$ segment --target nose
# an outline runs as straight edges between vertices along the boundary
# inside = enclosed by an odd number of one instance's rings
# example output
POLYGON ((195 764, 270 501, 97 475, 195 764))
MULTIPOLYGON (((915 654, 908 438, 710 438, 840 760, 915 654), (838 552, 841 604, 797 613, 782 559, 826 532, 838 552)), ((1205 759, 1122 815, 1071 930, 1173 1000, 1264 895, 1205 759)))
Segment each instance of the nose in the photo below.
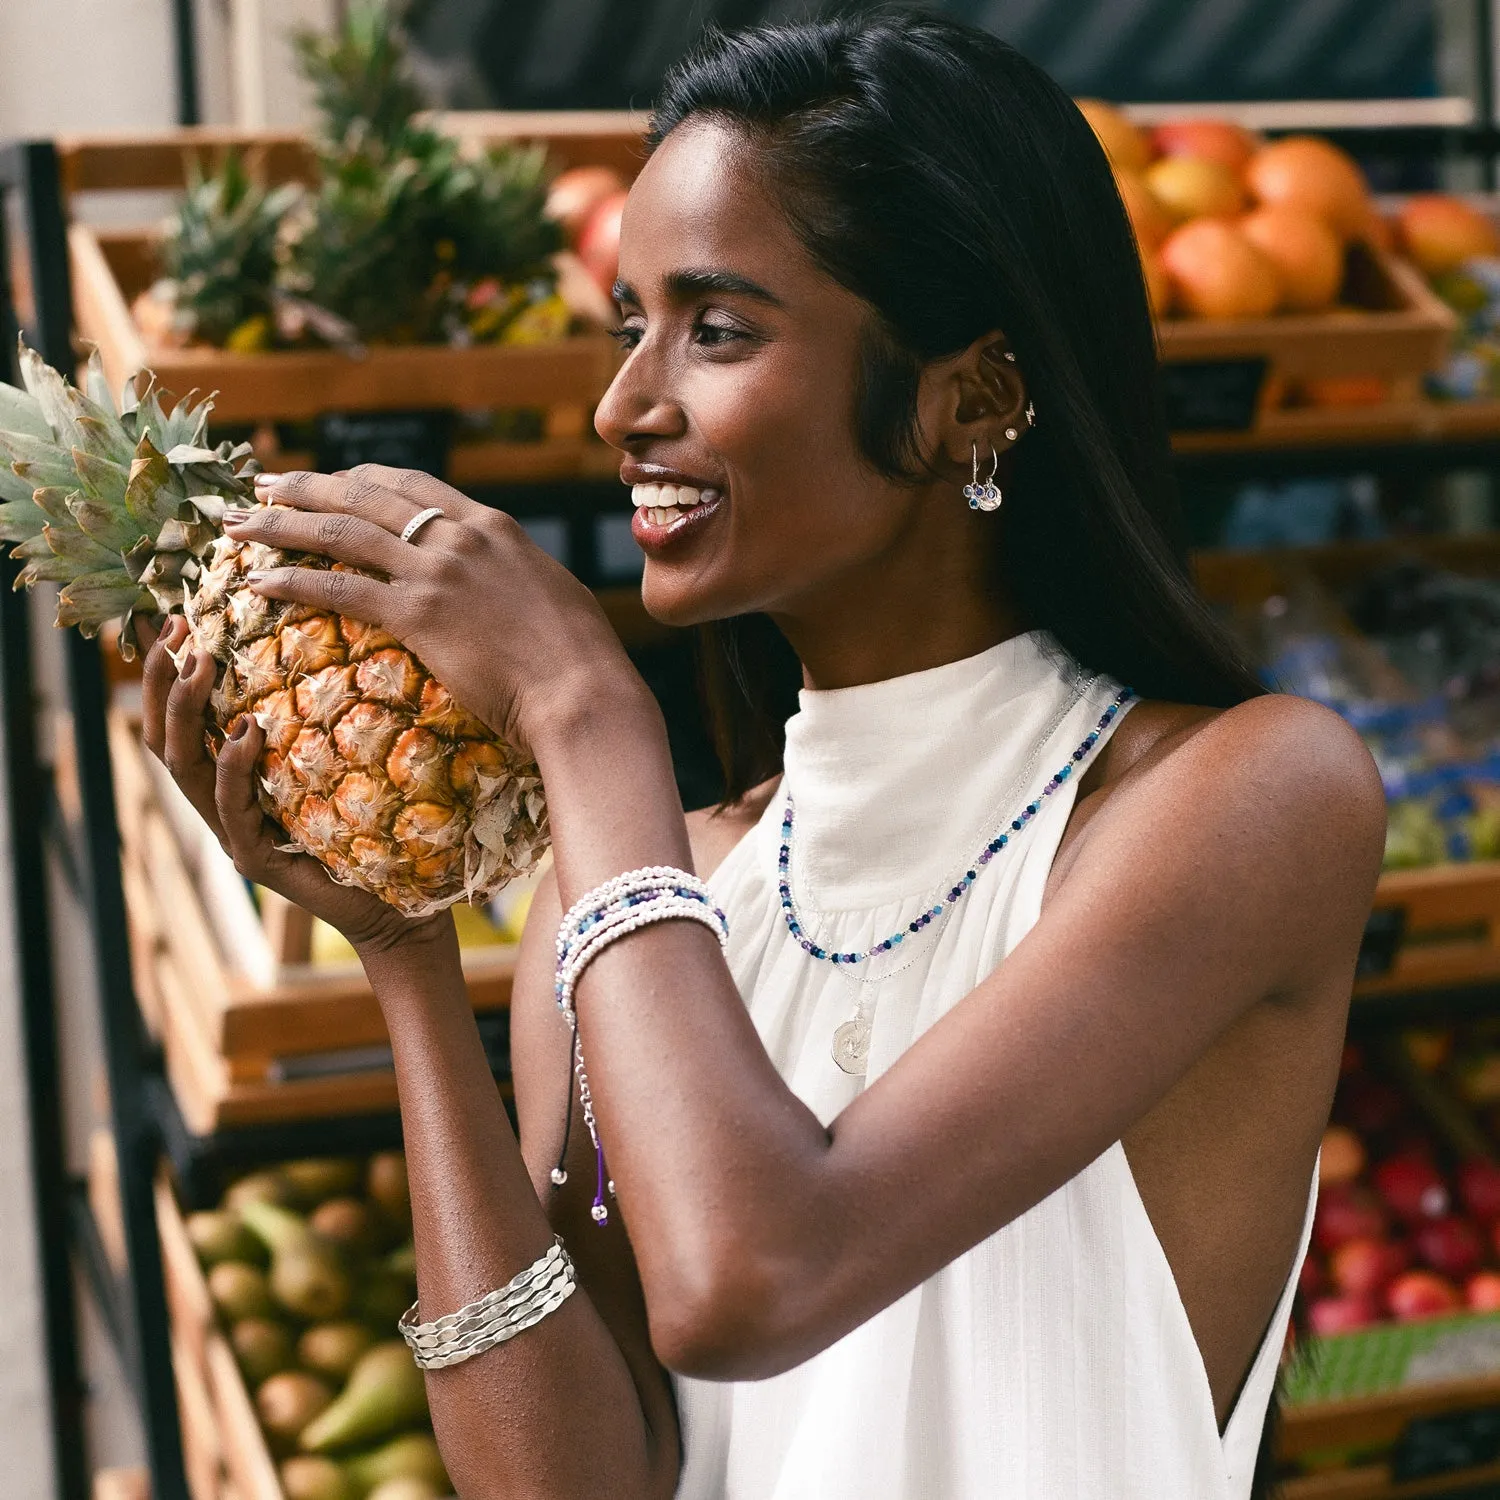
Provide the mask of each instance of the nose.
POLYGON ((605 442, 622 451, 635 452, 653 440, 681 436, 687 426, 683 408, 666 391, 660 367, 645 343, 631 351, 594 411, 594 427, 605 442))

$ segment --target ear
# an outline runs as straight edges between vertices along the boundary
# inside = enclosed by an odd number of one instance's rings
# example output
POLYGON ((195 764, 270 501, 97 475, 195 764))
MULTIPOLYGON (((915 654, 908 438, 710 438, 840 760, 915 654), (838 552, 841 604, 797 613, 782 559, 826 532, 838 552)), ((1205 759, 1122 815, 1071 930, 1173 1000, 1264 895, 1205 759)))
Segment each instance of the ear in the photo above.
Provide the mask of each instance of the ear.
POLYGON ((919 381, 918 412, 934 465, 945 463, 967 473, 976 446, 983 459, 992 451, 1002 456, 1028 431, 1026 386, 1003 333, 995 329, 979 338, 960 353, 926 365, 919 381))

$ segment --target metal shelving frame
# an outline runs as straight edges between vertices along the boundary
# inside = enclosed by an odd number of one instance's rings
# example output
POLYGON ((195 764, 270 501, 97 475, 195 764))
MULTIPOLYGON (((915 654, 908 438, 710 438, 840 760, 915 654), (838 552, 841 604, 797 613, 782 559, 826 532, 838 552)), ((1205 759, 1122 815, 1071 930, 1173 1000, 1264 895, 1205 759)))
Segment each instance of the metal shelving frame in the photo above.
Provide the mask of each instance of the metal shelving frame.
MULTIPOLYGON (((73 1265, 79 1266, 121 1354, 139 1402, 154 1500, 188 1500, 172 1379, 168 1322, 152 1200, 153 1179, 163 1157, 170 1160, 190 1200, 209 1197, 222 1174, 266 1161, 328 1151, 365 1151, 399 1143, 399 1120, 392 1114, 272 1125, 194 1136, 186 1127, 163 1074, 160 1056, 143 1029, 131 982, 112 780, 105 730, 106 685, 98 646, 68 632, 62 700, 71 717, 80 809, 79 826, 65 824, 48 769, 39 759, 38 683, 27 599, 11 591, 17 565, 0 558, 0 793, 14 868, 10 886, 11 963, 21 999, 40 1250, 58 1500, 87 1500, 89 1476, 73 1265), (82 909, 97 983, 129 1270, 123 1281, 108 1265, 81 1183, 67 1172, 47 869, 50 848, 82 909)), ((73 360, 65 221, 55 153, 48 142, 0 147, 0 349, 13 350, 18 327, 53 365, 66 369, 73 360), (18 307, 8 250, 19 251, 29 270, 29 306, 18 307), (7 225, 16 227, 16 242, 6 246, 7 225)), ((1406 440, 1255 452, 1197 453, 1179 459, 1179 474, 1192 482, 1230 483, 1239 478, 1362 472, 1414 475, 1481 467, 1500 479, 1500 438, 1440 444, 1406 440)), ((1500 154, 1487 83, 1474 127, 1360 132, 1361 143, 1391 152, 1478 156, 1489 168, 1500 154)), ((619 509, 618 485, 569 485, 566 506, 575 533, 592 515, 619 509)), ((189 0, 176 0, 183 123, 197 115, 189 0)), ((1500 1005, 1500 985, 1430 996, 1460 1013, 1500 1005)), ((1389 1018, 1406 1015, 1411 1006, 1387 1001, 1379 1010, 1389 1018)))

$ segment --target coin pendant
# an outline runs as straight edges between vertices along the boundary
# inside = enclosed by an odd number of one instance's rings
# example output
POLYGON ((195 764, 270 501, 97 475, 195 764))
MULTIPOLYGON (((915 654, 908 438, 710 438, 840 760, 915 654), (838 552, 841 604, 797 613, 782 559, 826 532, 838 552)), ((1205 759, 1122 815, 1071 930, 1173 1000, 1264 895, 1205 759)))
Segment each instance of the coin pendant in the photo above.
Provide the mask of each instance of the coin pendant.
POLYGON ((840 1025, 833 1034, 832 1057, 839 1068, 847 1074, 861 1077, 865 1074, 871 1039, 871 1031, 868 1024, 858 1019, 852 1019, 840 1025))

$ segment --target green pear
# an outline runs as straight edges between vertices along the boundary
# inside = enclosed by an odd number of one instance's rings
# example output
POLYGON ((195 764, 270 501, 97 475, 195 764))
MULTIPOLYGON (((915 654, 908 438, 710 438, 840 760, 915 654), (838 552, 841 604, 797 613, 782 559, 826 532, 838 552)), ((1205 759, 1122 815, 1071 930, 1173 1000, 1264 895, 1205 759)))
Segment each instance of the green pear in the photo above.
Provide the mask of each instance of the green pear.
POLYGON ((362 1164, 357 1160, 346 1158, 311 1158, 282 1163, 277 1170, 290 1185, 296 1202, 310 1208, 330 1198, 348 1195, 358 1189, 363 1173, 362 1164))
POLYGON ((246 1228, 235 1213, 224 1210, 211 1210, 190 1214, 186 1220, 187 1233, 201 1264, 210 1267, 225 1261, 264 1262, 265 1256, 264 1247, 246 1228))
POLYGON ((260 1385, 255 1396, 255 1403, 262 1426, 274 1451, 285 1453, 292 1451, 304 1429, 330 1407, 334 1396, 327 1383, 305 1371, 289 1370, 272 1375, 260 1385))
POLYGON ((349 1306, 351 1291, 350 1277, 338 1248, 316 1234, 300 1216, 283 1207, 267 1202, 248 1202, 241 1207, 241 1218, 271 1251, 270 1292, 278 1303, 300 1318, 320 1321, 339 1317, 349 1306))
POLYGON ((375 1334, 363 1323, 351 1320, 315 1324, 303 1333, 297 1345, 297 1360, 303 1367, 340 1384, 347 1380, 357 1362, 375 1341, 375 1334))
POLYGON ((236 1182, 226 1193, 223 1207, 236 1213, 246 1204, 252 1202, 269 1202, 286 1206, 291 1204, 295 1196, 291 1184, 276 1170, 264 1170, 248 1174, 236 1182))
POLYGON ((332 1243, 337 1244, 351 1256, 361 1257, 372 1253, 383 1238, 384 1226, 377 1220, 376 1212, 369 1203, 350 1197, 334 1197, 321 1202, 309 1216, 308 1222, 313 1231, 332 1243))
POLYGON ((279 1474, 286 1500, 358 1500, 364 1492, 357 1488, 339 1464, 322 1456, 297 1455, 287 1459, 280 1465, 279 1474))
POLYGON ((398 1476, 382 1482, 369 1492, 365 1500, 442 1500, 446 1492, 423 1479, 406 1476, 398 1476))
POLYGON ((411 1225, 411 1208, 409 1184, 404 1155, 398 1151, 377 1153, 370 1158, 366 1175, 366 1190, 368 1197, 378 1205, 389 1223, 403 1234, 409 1234, 411 1225))
POLYGON ((451 1486, 434 1437, 427 1432, 414 1432, 401 1435, 369 1452, 351 1456, 344 1461, 345 1472, 362 1495, 378 1485, 395 1478, 413 1478, 434 1485, 438 1494, 448 1494, 451 1486))
POLYGON ((225 1261, 214 1266, 208 1271, 207 1282, 211 1296, 223 1319, 230 1325, 244 1318, 268 1317, 272 1312, 272 1303, 266 1275, 258 1268, 242 1261, 225 1261))
POLYGON ((301 1433, 300 1443, 304 1451, 327 1452, 378 1441, 428 1418, 425 1384, 404 1341, 398 1339, 377 1344, 360 1358, 339 1398, 301 1433))
POLYGON ((291 1335, 286 1327, 273 1319, 262 1317, 246 1317, 235 1322, 230 1332, 230 1342, 245 1378, 252 1387, 257 1386, 270 1376, 287 1369, 293 1364, 293 1348, 291 1335))

